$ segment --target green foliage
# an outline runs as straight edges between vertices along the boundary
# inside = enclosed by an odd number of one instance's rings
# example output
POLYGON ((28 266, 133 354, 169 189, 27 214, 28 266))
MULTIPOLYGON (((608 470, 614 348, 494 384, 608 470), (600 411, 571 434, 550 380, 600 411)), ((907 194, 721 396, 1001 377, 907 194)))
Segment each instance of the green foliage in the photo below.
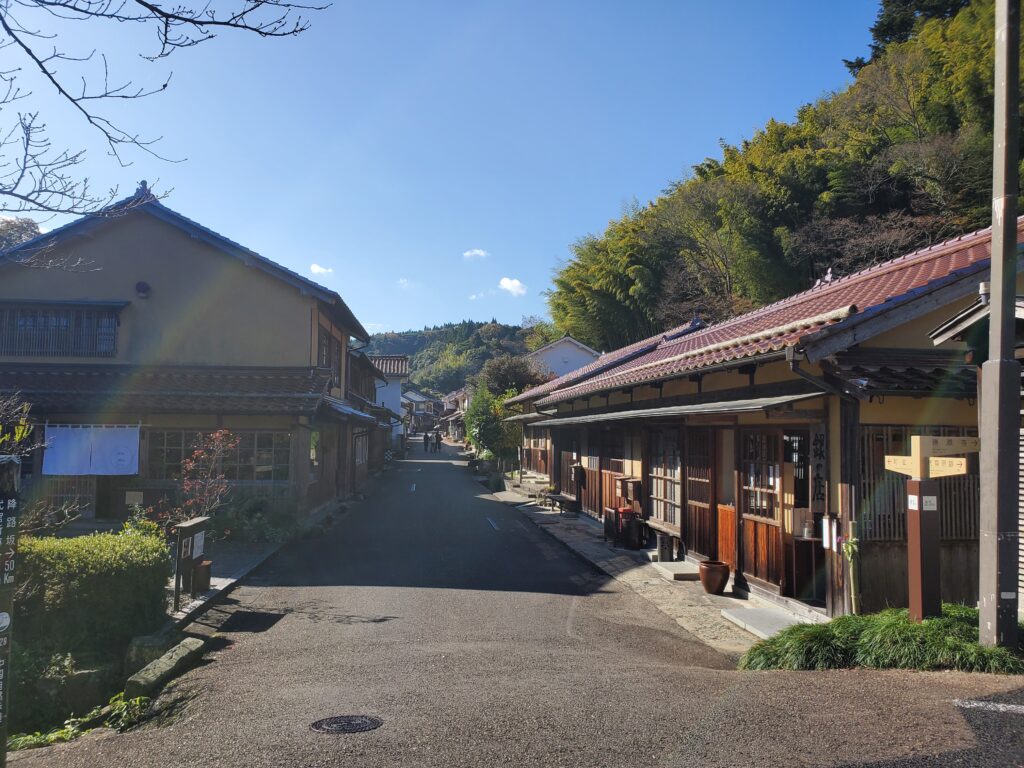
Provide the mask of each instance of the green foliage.
POLYGON ((0 251, 16 246, 39 235, 40 231, 38 224, 32 219, 25 217, 5 217, 0 219, 0 251))
POLYGON ((943 605, 943 615, 918 624, 910 622, 906 609, 891 609, 868 615, 839 617, 826 624, 793 626, 753 646, 740 660, 740 668, 751 670, 783 669, 792 670, 831 669, 858 667, 930 670, 949 669, 964 671, 1015 674, 1024 673, 1024 646, 1016 654, 1006 649, 982 647, 978 641, 978 611, 967 605, 943 605))
POLYGON ((541 374, 527 358, 505 355, 490 359, 485 363, 477 377, 477 384, 491 392, 511 392, 517 394, 544 381, 546 377, 541 374))
POLYGON ((210 535, 217 539, 229 539, 238 541, 262 543, 281 543, 294 537, 299 529, 295 514, 295 503, 291 500, 272 500, 264 498, 248 498, 228 503, 215 513, 210 523, 210 535))
POLYGON ((553 323, 538 316, 524 316, 521 323, 525 334, 524 338, 528 351, 534 351, 559 339, 562 335, 553 323))
POLYGON ((62 726, 46 732, 38 731, 31 733, 13 735, 8 739, 7 748, 12 751, 48 746, 73 740, 99 724, 122 732, 138 724, 148 716, 152 701, 147 697, 141 697, 125 700, 123 693, 118 693, 110 699, 106 709, 96 707, 83 717, 72 717, 65 720, 62 726))
POLYGON ((521 412, 519 406, 506 406, 505 401, 517 393, 508 390, 499 396, 494 396, 487 388, 479 387, 474 394, 465 416, 467 434, 471 442, 479 451, 488 452, 497 458, 508 460, 515 458, 522 441, 522 426, 519 422, 506 423, 503 419, 521 412))
POLYGON ((88 651, 106 653, 123 648, 131 637, 153 631, 165 618, 166 585, 171 574, 170 556, 165 540, 142 525, 130 522, 121 533, 103 533, 71 538, 29 537, 22 540, 19 549, 19 585, 15 609, 18 642, 53 653, 88 651))
POLYGON ((527 331, 520 327, 492 322, 465 321, 426 328, 421 331, 394 332, 375 334, 366 350, 368 354, 404 354, 410 356, 410 381, 415 387, 443 394, 462 387, 468 377, 477 375, 486 361, 498 356, 523 354, 528 351, 526 341, 527 331))
POLYGON ((776 300, 811 285, 829 271, 839 277, 988 223, 990 202, 993 41, 993 0, 884 0, 875 25, 871 61, 850 62, 856 79, 846 88, 802 107, 792 122, 772 120, 739 145, 723 144, 721 156, 706 160, 649 204, 632 206, 600 234, 583 237, 571 247, 571 258, 556 270, 547 300, 555 327, 596 348, 613 349, 688 322, 695 313, 712 322, 776 300))
POLYGON ((125 699, 123 693, 118 693, 108 701, 109 710, 104 721, 105 726, 122 732, 134 726, 143 720, 149 712, 152 701, 149 697, 137 697, 130 699, 125 699))

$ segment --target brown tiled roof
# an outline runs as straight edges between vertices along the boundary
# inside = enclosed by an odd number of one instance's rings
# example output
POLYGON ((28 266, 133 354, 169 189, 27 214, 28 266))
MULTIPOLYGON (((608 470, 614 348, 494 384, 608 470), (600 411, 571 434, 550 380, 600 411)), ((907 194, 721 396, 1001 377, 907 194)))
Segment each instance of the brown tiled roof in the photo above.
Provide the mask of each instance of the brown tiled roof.
POLYGON ((603 354, 595 360, 575 370, 525 391, 507 401, 511 403, 524 402, 586 380, 636 357, 652 350, 667 339, 673 339, 700 329, 702 325, 697 320, 687 324, 634 343, 613 351, 603 354))
POLYGON ((382 373, 389 377, 409 376, 409 363, 408 356, 404 355, 366 355, 382 373))
POLYGON ((149 413, 313 414, 327 390, 330 372, 306 368, 247 368, 107 365, 42 365, 0 364, 0 393, 18 393, 31 404, 33 417, 54 413, 100 416, 108 414, 149 413))
MULTIPOLYGON (((541 407, 593 393, 667 379, 710 366, 757 357, 800 344, 813 334, 818 335, 854 325, 891 307, 947 282, 986 269, 990 258, 991 231, 984 229, 910 254, 840 279, 825 283, 780 301, 677 339, 664 340, 652 350, 577 384, 566 386, 536 402, 541 407)), ((1018 223, 1018 239, 1024 234, 1023 217, 1018 223)))

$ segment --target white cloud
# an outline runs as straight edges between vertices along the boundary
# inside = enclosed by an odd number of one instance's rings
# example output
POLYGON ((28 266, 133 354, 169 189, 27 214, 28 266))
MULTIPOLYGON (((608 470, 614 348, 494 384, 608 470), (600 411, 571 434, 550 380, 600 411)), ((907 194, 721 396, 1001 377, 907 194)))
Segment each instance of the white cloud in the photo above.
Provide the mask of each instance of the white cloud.
POLYGON ((516 297, 525 295, 528 287, 516 278, 502 277, 499 282, 499 288, 507 292, 511 295, 516 297))
POLYGON ((473 294, 469 295, 469 300, 473 301, 487 297, 495 295, 497 293, 493 288, 473 294))
POLYGON ((316 263, 312 263, 309 268, 311 273, 318 275, 321 274, 328 274, 333 272, 333 269, 328 267, 324 267, 316 263))
POLYGON ((468 260, 477 259, 486 259, 490 254, 486 250, 478 248, 474 248, 463 252, 463 258, 468 260))
POLYGON ((412 284, 410 280, 404 277, 400 277, 397 281, 397 286, 402 290, 407 290, 411 288, 412 284))

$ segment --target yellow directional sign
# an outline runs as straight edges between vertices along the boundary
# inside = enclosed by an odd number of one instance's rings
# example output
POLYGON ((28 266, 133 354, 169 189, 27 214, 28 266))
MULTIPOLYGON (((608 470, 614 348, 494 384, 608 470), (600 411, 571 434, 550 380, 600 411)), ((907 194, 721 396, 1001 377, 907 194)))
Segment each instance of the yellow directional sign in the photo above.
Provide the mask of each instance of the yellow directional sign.
POLYGON ((967 473, 967 458, 934 457, 934 456, 929 458, 928 467, 928 474, 929 478, 933 478, 949 476, 963 475, 967 473))
POLYGON ((980 451, 980 437, 919 437, 915 436, 911 438, 912 448, 912 454, 917 453, 914 449, 919 444, 922 454, 926 456, 948 456, 976 452, 980 451))
POLYGON ((912 477, 917 475, 917 470, 921 463, 914 456, 887 455, 885 458, 885 469, 907 475, 912 477))
POLYGON ((886 455, 885 460, 885 469, 903 474, 920 480, 948 476, 967 474, 967 458, 949 458, 954 455, 976 452, 980 449, 979 437, 933 437, 911 436, 911 456, 886 455))

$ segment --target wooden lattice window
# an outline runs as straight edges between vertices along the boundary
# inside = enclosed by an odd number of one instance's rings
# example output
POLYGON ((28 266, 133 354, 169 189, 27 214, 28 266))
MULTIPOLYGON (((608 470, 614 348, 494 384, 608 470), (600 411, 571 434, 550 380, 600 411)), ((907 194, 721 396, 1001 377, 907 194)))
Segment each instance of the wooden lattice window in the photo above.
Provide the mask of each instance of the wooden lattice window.
POLYGON ((681 501, 680 466, 679 438, 677 430, 661 430, 651 433, 649 460, 649 491, 650 513, 653 518, 674 525, 679 525, 679 513, 681 501))
POLYGON ((54 357, 114 357, 116 352, 118 316, 116 308, 64 305, 0 306, 0 355, 54 357))
POLYGON ((740 497, 741 513, 769 519, 780 519, 781 467, 781 442, 779 433, 770 431, 746 431, 741 434, 741 448, 740 452, 741 478, 740 497))
MULTIPOLYGON (((287 483, 289 479, 291 436, 287 431, 245 431, 236 433, 239 443, 235 450, 226 452, 221 461, 221 470, 227 480, 233 483, 262 483, 266 482, 287 483)), ((149 479, 180 481, 182 460, 191 456, 202 436, 200 432, 183 430, 148 430, 146 434, 147 450, 146 474, 149 479)))
MULTIPOLYGON (((972 427, 939 426, 865 425, 861 428, 861 466, 859 496, 857 507, 858 537, 868 541, 904 541, 906 537, 906 477, 884 469, 885 455, 908 455, 910 451, 910 437, 914 435, 929 436, 977 436, 977 429, 972 427)), ((974 540, 979 536, 979 477, 973 462, 968 462, 969 474, 938 479, 938 504, 941 538, 949 540, 974 540)))

